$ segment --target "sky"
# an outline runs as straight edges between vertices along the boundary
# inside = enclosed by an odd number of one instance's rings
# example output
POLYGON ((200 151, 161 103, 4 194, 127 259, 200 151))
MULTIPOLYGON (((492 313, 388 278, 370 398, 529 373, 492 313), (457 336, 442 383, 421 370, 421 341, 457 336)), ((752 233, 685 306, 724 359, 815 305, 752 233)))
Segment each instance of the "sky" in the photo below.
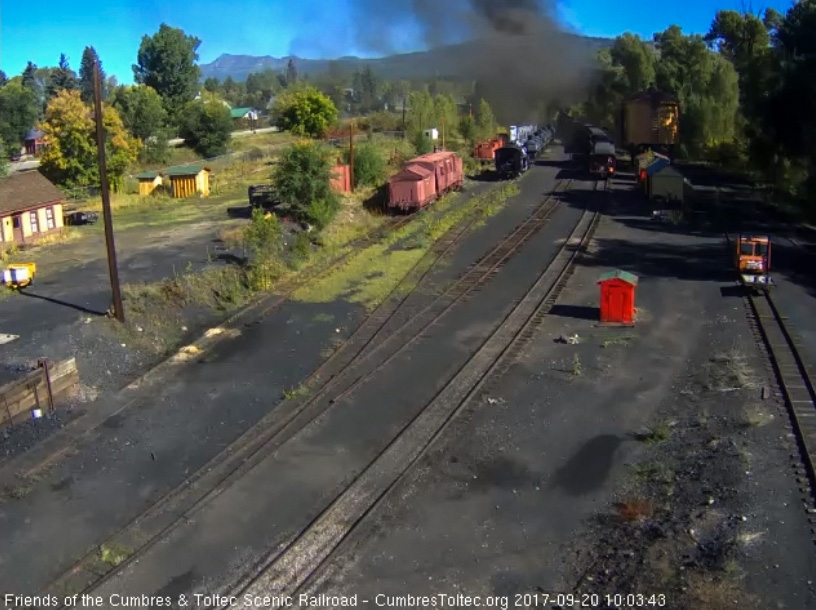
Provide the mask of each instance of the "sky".
MULTIPOLYGON (((95 46, 107 74, 114 74, 121 84, 133 83, 132 65, 135 61, 142 36, 154 34, 163 22, 198 37, 202 42, 198 50, 201 64, 211 62, 221 54, 285 56, 291 54, 310 58, 333 57, 339 55, 369 55, 355 48, 349 31, 348 0, 210 0, 109 0, 103 3, 56 0, 42 0, 32 7, 28 2, 12 0, 2 3, 0 14, 0 67, 9 77, 21 73, 29 60, 41 67, 58 64, 60 53, 66 54, 72 67, 78 70, 84 46, 95 46)), ((745 0, 691 0, 659 4, 659 11, 638 2, 625 9, 626 4, 595 0, 562 0, 557 8, 561 19, 567 29, 590 36, 611 37, 629 31, 648 39, 673 24, 679 24, 686 33, 706 33, 716 10, 751 8, 745 0)), ((401 41, 395 41, 394 47, 406 52, 421 50, 412 43, 414 31, 411 27, 404 27, 401 41)), ((783 13, 791 6, 790 0, 768 0, 766 4, 754 5, 754 11, 772 6, 783 13)), ((411 0, 381 0, 385 2, 407 2, 411 0)))

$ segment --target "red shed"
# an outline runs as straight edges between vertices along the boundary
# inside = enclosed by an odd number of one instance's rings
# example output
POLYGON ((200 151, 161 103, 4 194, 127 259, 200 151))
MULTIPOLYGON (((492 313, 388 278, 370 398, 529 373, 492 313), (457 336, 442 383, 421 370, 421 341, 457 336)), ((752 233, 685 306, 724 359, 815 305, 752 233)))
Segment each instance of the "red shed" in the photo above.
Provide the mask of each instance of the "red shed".
POLYGON ((600 319, 601 323, 630 325, 634 323, 635 305, 635 289, 638 283, 638 276, 619 269, 602 274, 597 282, 601 286, 600 295, 600 319))

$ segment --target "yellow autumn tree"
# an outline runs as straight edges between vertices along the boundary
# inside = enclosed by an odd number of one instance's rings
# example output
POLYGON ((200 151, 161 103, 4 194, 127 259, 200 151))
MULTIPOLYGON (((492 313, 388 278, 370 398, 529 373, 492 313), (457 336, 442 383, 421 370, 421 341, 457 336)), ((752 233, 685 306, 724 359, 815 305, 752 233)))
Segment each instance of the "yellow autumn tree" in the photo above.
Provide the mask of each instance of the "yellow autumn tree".
MULTIPOLYGON (((41 156, 41 172, 56 184, 71 187, 99 184, 98 160, 93 109, 83 102, 78 91, 62 91, 49 102, 41 128, 44 134, 45 149, 41 156)), ((137 159, 140 143, 128 133, 117 111, 112 107, 103 104, 103 123, 106 134, 105 151, 109 182, 114 191, 121 191, 125 171, 137 159)))

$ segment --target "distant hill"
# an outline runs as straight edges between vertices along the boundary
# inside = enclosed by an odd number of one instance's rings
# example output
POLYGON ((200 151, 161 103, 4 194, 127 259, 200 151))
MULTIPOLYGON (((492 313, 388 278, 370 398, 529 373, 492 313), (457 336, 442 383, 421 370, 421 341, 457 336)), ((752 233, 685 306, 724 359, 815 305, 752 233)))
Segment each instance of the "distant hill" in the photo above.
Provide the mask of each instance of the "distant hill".
MULTIPOLYGON (((331 62, 336 61, 340 70, 352 72, 369 64, 377 74, 389 79, 406 79, 440 77, 456 75, 456 66, 461 65, 460 58, 466 57, 475 43, 471 42, 432 49, 427 51, 395 55, 374 59, 365 59, 353 56, 340 57, 335 60, 325 59, 305 59, 292 56, 299 74, 315 74, 327 71, 331 62)), ((285 70, 290 57, 255 56, 223 54, 212 62, 200 65, 203 80, 211 76, 222 81, 229 76, 235 81, 244 81, 250 73, 263 71, 270 68, 277 71, 285 70)), ((613 39, 580 36, 569 34, 586 45, 587 52, 594 54, 600 49, 610 47, 613 39)))

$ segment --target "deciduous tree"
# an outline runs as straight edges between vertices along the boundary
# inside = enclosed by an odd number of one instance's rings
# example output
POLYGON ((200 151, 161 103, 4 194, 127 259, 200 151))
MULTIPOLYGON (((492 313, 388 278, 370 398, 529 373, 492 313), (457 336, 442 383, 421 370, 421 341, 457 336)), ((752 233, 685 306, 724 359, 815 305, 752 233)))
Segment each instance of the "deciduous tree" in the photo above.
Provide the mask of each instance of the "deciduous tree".
POLYGON ((231 137, 232 121, 229 109, 225 107, 217 97, 209 93, 203 93, 201 99, 188 102, 179 116, 180 124, 180 134, 194 150, 206 158, 224 154, 231 137))
POLYGON ((166 114, 160 97, 154 89, 146 85, 116 87, 111 96, 111 103, 118 111, 126 128, 137 138, 144 141, 158 133, 164 125, 166 118, 166 114))
MULTIPOLYGON (((45 139, 45 147, 40 160, 40 170, 55 183, 70 187, 99 184, 95 124, 91 107, 82 102, 80 91, 61 91, 48 105, 42 127, 45 139)), ((115 109, 105 104, 103 108, 103 123, 106 135, 105 153, 109 180, 113 190, 121 190, 126 169, 136 160, 139 149, 139 142, 128 134, 121 119, 115 109)))
POLYGON ((311 86, 301 86, 283 92, 277 98, 272 113, 279 128, 290 131, 296 134, 317 137, 321 136, 338 119, 338 112, 333 102, 327 96, 311 86))
POLYGON ((12 80, 0 89, 0 141, 4 141, 10 149, 21 146, 25 136, 34 125, 38 117, 38 104, 35 92, 31 89, 22 85, 18 80, 12 80))

